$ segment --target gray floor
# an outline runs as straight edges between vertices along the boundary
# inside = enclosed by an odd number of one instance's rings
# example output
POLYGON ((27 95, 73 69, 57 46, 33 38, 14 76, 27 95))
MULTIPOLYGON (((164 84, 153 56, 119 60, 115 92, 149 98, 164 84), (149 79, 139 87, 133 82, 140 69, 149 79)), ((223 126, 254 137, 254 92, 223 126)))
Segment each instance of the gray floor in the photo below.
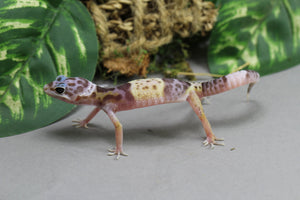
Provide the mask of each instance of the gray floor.
POLYGON ((114 144, 114 128, 106 115, 102 112, 97 115, 90 125, 90 129, 77 129, 71 126, 71 119, 84 118, 93 108, 88 106, 80 108, 64 119, 47 127, 20 135, 0 139, 0 200, 7 200, 41 200, 45 199, 58 200, 135 199, 211 199, 216 200, 249 199, 300 199, 300 163, 299 159, 300 147, 300 122, 300 93, 299 84, 300 66, 264 78, 254 87, 250 96, 250 101, 246 101, 246 87, 239 88, 210 98, 211 104, 204 107, 207 116, 211 123, 215 134, 219 137, 225 138, 225 146, 212 149, 203 146, 204 134, 201 123, 187 103, 163 105, 117 113, 123 125, 125 134, 124 143, 124 150, 130 155, 117 161, 110 157, 106 156, 106 149, 114 144))

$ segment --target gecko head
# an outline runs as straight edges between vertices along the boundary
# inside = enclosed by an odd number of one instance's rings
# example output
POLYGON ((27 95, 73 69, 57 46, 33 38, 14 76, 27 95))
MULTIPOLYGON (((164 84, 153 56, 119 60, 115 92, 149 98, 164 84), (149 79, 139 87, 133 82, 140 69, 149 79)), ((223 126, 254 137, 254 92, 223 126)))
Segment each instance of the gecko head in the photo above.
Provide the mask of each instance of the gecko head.
POLYGON ((59 99, 68 103, 76 104, 80 104, 82 101, 82 99, 87 99, 91 94, 95 88, 95 85, 89 81, 83 78, 77 77, 68 78, 63 75, 60 75, 53 81, 45 85, 44 88, 45 93, 52 97, 59 99))

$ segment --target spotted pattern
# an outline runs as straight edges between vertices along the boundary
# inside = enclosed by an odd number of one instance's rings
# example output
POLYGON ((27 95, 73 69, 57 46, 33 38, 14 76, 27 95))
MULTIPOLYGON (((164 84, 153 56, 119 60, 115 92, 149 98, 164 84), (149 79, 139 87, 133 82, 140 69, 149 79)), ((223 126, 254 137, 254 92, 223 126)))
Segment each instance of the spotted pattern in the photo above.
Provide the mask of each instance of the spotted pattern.
POLYGON ((46 85, 45 84, 44 90, 47 94, 51 96, 72 104, 88 104, 93 103, 89 98, 95 89, 95 85, 87 80, 82 78, 76 77, 68 78, 62 75, 56 78, 56 80, 46 85), (57 93, 55 89, 58 87, 63 88, 64 88, 64 92, 62 93, 57 93))
POLYGON ((259 79, 259 74, 254 71, 243 70, 224 76, 220 78, 205 82, 201 83, 202 87, 202 92, 203 96, 208 96, 216 94, 244 85, 251 83, 257 82, 259 79))
POLYGON ((169 102, 177 101, 183 99, 185 100, 187 97, 187 88, 189 88, 191 84, 191 83, 183 81, 176 79, 161 79, 163 80, 165 84, 164 89, 164 96, 166 101, 169 102))
POLYGON ((259 74, 253 71, 242 70, 217 79, 205 82, 188 82, 175 79, 165 79, 155 78, 135 80, 116 87, 106 88, 98 86, 87 80, 79 77, 69 78, 62 76, 58 76, 56 80, 44 86, 44 91, 49 95, 69 103, 94 105, 100 107, 110 105, 114 107, 113 110, 116 111, 126 110, 160 104, 186 101, 193 90, 200 98, 226 91, 245 84, 254 83, 259 80, 259 74), (56 87, 65 88, 64 92, 60 93, 56 92, 56 87))
POLYGON ((130 91, 135 100, 138 107, 146 106, 152 104, 156 104, 163 103, 164 99, 164 81, 161 79, 157 78, 153 78, 151 79, 142 79, 129 82, 131 85, 130 91))
POLYGON ((219 93, 225 91, 227 87, 227 78, 228 77, 224 76, 223 77, 206 82, 201 83, 202 91, 203 96, 207 96, 211 94, 219 93))

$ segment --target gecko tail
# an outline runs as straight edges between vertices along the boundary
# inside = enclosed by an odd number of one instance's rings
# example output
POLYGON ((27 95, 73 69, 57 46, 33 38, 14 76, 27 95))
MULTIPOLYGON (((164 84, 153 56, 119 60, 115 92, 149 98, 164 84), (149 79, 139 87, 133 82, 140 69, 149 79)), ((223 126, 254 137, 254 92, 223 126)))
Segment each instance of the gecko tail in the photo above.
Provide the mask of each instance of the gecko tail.
POLYGON ((249 84, 249 86, 247 92, 247 96, 248 96, 255 83, 259 81, 260 76, 257 72, 249 70, 241 70, 213 80, 201 83, 202 91, 203 96, 209 96, 221 93, 241 86, 249 84))

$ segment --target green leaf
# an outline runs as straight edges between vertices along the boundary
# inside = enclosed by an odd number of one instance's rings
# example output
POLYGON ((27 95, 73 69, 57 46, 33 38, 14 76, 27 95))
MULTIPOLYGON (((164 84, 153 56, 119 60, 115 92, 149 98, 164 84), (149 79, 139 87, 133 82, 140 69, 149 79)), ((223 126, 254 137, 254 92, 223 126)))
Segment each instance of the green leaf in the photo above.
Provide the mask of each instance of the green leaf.
POLYGON ((250 69, 258 71, 262 75, 280 71, 296 65, 300 63, 300 1, 296 0, 217 0, 217 6, 220 6, 218 20, 211 35, 208 56, 209 67, 212 73, 226 74, 232 72, 239 66, 246 62, 250 63, 250 69))
POLYGON ((57 120, 70 111, 74 106, 49 97, 43 91, 43 86, 47 83, 53 81, 57 75, 75 76, 79 76, 90 79, 94 76, 98 51, 96 34, 93 21, 86 9, 79 1, 69 0, 1 0, 0 3, 0 112, 0 137, 8 136, 18 134, 44 126, 57 120))

